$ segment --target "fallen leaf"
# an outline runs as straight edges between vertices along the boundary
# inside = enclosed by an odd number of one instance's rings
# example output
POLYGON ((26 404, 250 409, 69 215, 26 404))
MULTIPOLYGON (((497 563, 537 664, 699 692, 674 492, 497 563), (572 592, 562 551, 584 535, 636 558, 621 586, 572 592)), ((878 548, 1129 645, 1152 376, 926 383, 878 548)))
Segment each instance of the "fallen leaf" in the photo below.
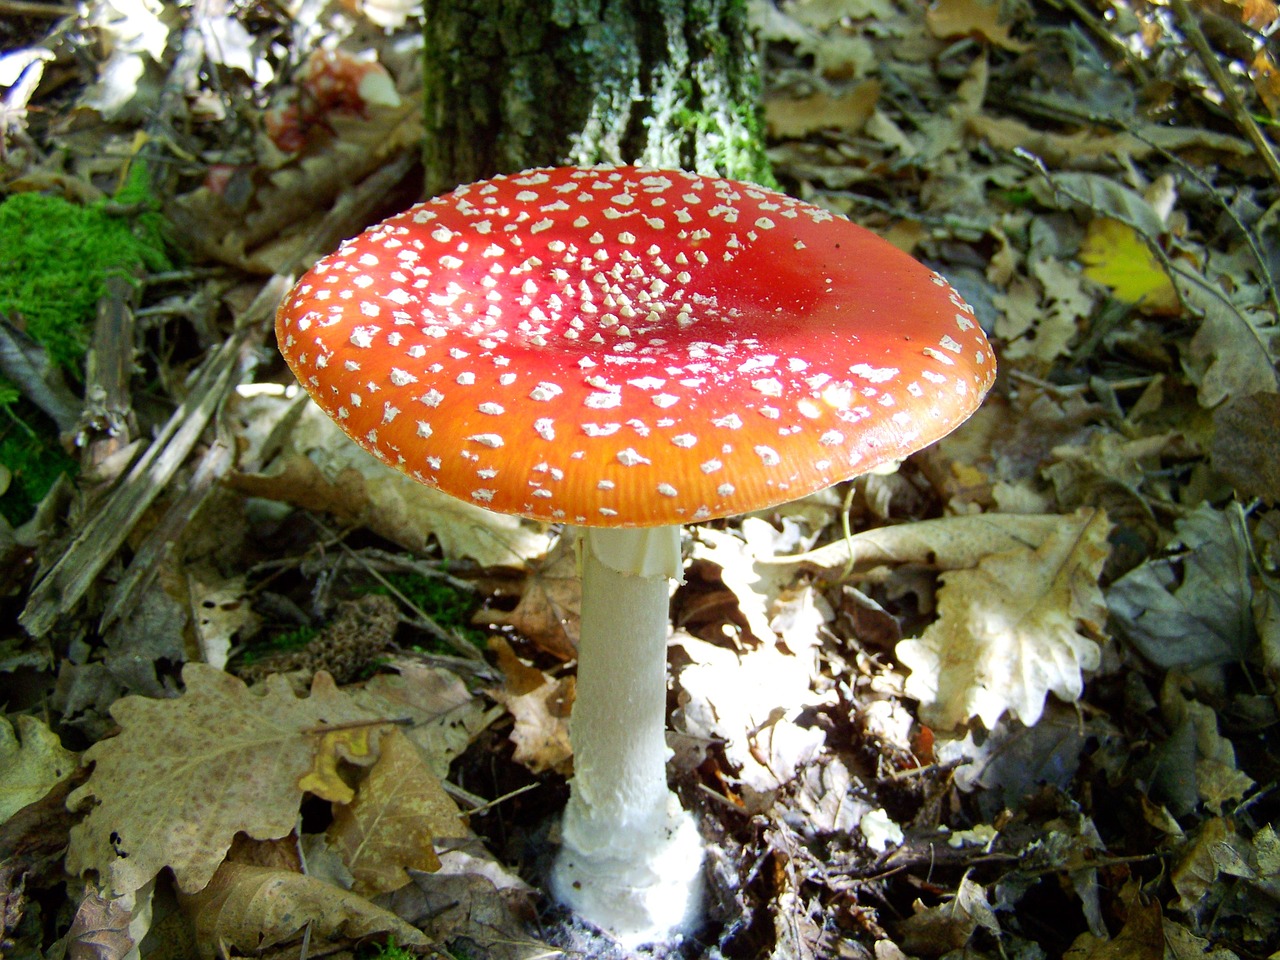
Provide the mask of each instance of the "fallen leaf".
POLYGON ((1260 48, 1251 65, 1249 73, 1259 97, 1273 119, 1280 116, 1280 71, 1266 49, 1260 48))
POLYGON ((1107 605, 1126 636, 1145 657, 1162 668, 1185 668, 1242 661, 1254 641, 1248 536, 1237 508, 1221 511, 1206 503, 1174 523, 1176 538, 1165 555, 1150 559, 1113 583, 1107 592, 1107 605))
MULTIPOLYGON (((426 486, 378 461, 349 439, 315 404, 307 401, 276 460, 262 473, 232 475, 229 482, 243 493, 288 502, 307 509, 333 513, 346 522, 364 522, 373 531, 414 552, 424 552, 434 537, 446 558, 472 558, 483 566, 503 564, 518 566, 526 559, 544 554, 549 546, 547 535, 537 526, 515 517, 495 514, 426 486)), ((285 401, 279 398, 276 403, 283 408, 285 401)))
POLYGON ((310 927, 312 953, 317 953, 318 940, 339 940, 349 945, 379 933, 393 936, 401 947, 429 947, 432 942, 419 931, 394 914, 353 893, 305 875, 276 869, 240 864, 228 863, 221 865, 201 892, 181 897, 184 908, 192 920, 202 957, 224 956, 227 946, 255 953, 293 939, 306 927, 310 927))
POLYGON ((855 133, 861 130, 874 111, 880 94, 880 83, 872 78, 861 82, 846 92, 838 94, 819 92, 802 97, 773 96, 766 99, 764 106, 765 119, 772 137, 784 139, 799 138, 824 129, 838 130, 845 133, 855 133))
POLYGON ((1278 332, 1274 317, 1267 310, 1237 305, 1222 291, 1201 281, 1185 280, 1178 285, 1184 301, 1200 319, 1199 328, 1184 349, 1184 367, 1197 388, 1199 401, 1205 408, 1214 408, 1227 399, 1256 393, 1277 391, 1277 376, 1270 347, 1278 332))
POLYGON ((1259 393, 1233 398, 1215 409, 1213 417, 1214 433, 1211 449, 1211 460, 1214 468, 1230 482, 1242 500, 1258 497, 1274 504, 1280 501, 1280 393, 1259 393))
POLYGON ((1010 35, 1010 24, 1000 22, 1001 4, 984 2, 980 0, 935 0, 927 9, 926 22, 932 34, 938 38, 945 39, 967 36, 977 36, 996 46, 1015 52, 1025 52, 1031 48, 1030 44, 1015 40, 1010 35))
POLYGON ((459 848, 440 852, 441 867, 437 872, 413 874, 413 883, 389 895, 386 901, 392 910, 431 937, 440 940, 469 942, 477 948, 471 952, 488 960, 545 960, 566 955, 533 940, 528 931, 536 929, 535 904, 539 896, 532 888, 497 860, 476 841, 459 848))
POLYGON ((71 829, 66 868, 74 875, 95 871, 102 886, 117 896, 139 889, 166 866, 172 868, 180 890, 195 893, 209 882, 238 831, 258 840, 282 837, 294 830, 303 794, 302 779, 314 770, 324 734, 345 726, 364 727, 385 721, 338 690, 327 673, 316 674, 309 698, 296 698, 284 677, 269 677, 262 694, 252 693, 242 681, 206 664, 190 663, 182 671, 187 692, 177 699, 155 700, 132 695, 116 702, 111 711, 122 732, 92 746, 84 757, 95 766, 89 780, 67 798, 71 809, 89 808, 85 819, 71 829))
POLYGON ((135 911, 134 897, 106 898, 89 891, 79 904, 66 937, 67 957, 71 960, 127 960, 131 956, 137 956, 136 948, 146 931, 144 923, 137 925, 142 927, 135 936, 133 929, 139 913, 150 914, 149 893, 142 911, 135 911))
POLYGON ((1230 740, 1220 734, 1218 714, 1212 707, 1187 697, 1180 688, 1178 676, 1172 672, 1167 675, 1161 693, 1161 712, 1167 724, 1174 730, 1185 723, 1193 732, 1195 745, 1194 774, 1196 791, 1199 798, 1212 813, 1220 816, 1226 803, 1241 800, 1256 783, 1237 767, 1235 750, 1230 740))
POLYGON ((97 79, 83 94, 82 102, 110 121, 135 118, 153 104, 159 93, 159 83, 151 73, 153 65, 162 61, 168 48, 172 12, 157 0, 97 0, 87 5, 83 15, 95 34, 105 58, 100 67, 97 79))
POLYGON ((1090 221, 1079 254, 1086 277, 1108 287, 1117 299, 1136 305, 1145 312, 1156 314, 1174 314, 1180 311, 1181 304, 1175 288, 1161 264, 1135 230, 1121 221, 1107 217, 1097 217, 1090 221))
POLYGON ((1038 548, 1021 547, 984 558, 974 569, 944 573, 937 618, 919 639, 905 640, 897 645, 897 658, 910 671, 904 692, 921 702, 920 718, 934 728, 949 730, 975 716, 990 730, 1006 710, 1029 726, 1039 719, 1049 692, 1072 703, 1083 691, 1083 672, 1097 668, 1101 659, 1097 643, 1081 631, 1081 625, 1100 631, 1107 614, 1097 580, 1110 550, 1106 538, 1110 527, 1104 512, 1088 509, 1058 519, 1058 526, 1038 548))
POLYGON ((820 627, 826 620, 815 605, 812 588, 806 587, 772 622, 783 635, 780 639, 771 625, 760 645, 738 651, 678 631, 672 642, 684 648, 691 661, 680 671, 677 683, 686 696, 682 711, 686 733, 707 739, 722 741, 725 754, 743 783, 761 795, 791 780, 802 766, 817 756, 826 739, 822 727, 800 723, 804 712, 826 701, 813 688, 820 627))
POLYGON ((988 513, 943 518, 871 529, 806 553, 758 561, 762 564, 804 563, 826 569, 838 568, 849 562, 860 569, 876 566, 902 564, 921 564, 931 569, 950 570, 974 567, 987 556, 1025 547, 1038 547, 1060 530, 1064 522, 1061 516, 988 513))
POLYGON ((318 735, 312 768, 297 781, 299 789, 338 804, 349 804, 356 794, 340 774, 340 763, 344 761, 360 765, 372 763, 377 755, 374 739, 384 731, 368 725, 358 725, 324 732, 318 735))
POLYGON ((913 905, 914 913, 901 924, 900 947, 910 954, 934 957, 963 949, 980 926, 998 935, 1000 930, 983 888, 964 876, 953 896, 943 903, 933 907, 927 907, 919 900, 913 905))
POLYGON ((1184 912, 1193 912, 1214 886, 1219 874, 1219 868, 1214 859, 1213 852, 1221 843, 1242 844, 1241 840, 1227 821, 1220 817, 1212 817, 1202 822, 1195 831, 1191 842, 1179 848, 1177 860, 1171 871, 1171 881, 1179 896, 1175 908, 1184 912))
POLYGON ((328 831, 329 840, 342 852, 345 862, 355 880, 354 892, 367 896, 393 891, 410 882, 409 869, 431 871, 441 866, 432 844, 435 837, 462 837, 468 834, 457 808, 425 762, 416 746, 400 731, 393 729, 381 739, 379 758, 360 783, 354 802, 336 807, 333 822, 328 831))
POLYGON ((235 637, 238 633, 242 638, 258 628, 260 621, 245 593, 244 576, 237 576, 212 582, 204 582, 202 577, 217 576, 212 569, 197 570, 191 568, 186 572, 196 636, 203 661, 221 669, 225 667, 235 637))
POLYGON ((707 561, 719 568, 720 579, 737 599, 738 607, 750 634, 760 641, 772 641, 774 636, 769 620, 768 612, 770 583, 757 566, 757 558, 745 540, 729 532, 703 527, 696 529, 690 557, 695 561, 707 561))
POLYGON ((0 715, 0 823, 4 822, 20 809, 42 798, 58 783, 73 774, 79 765, 77 755, 63 748, 59 737, 37 718, 19 713, 13 720, 0 715))
POLYGON ((506 696, 499 692, 493 692, 494 696, 508 708, 515 722, 510 737, 515 747, 513 758, 534 773, 553 771, 567 775, 572 770, 572 751, 569 740, 568 718, 573 700, 575 684, 572 676, 556 680, 548 678, 542 686, 526 694, 518 696, 506 696))
POLYGON ((431 772, 440 780, 448 776, 450 765, 495 718, 498 709, 489 707, 480 696, 470 691, 462 680, 451 671, 418 663, 393 661, 390 665, 395 672, 378 674, 362 686, 346 691, 353 700, 373 713, 407 723, 404 732, 418 747, 431 772))
POLYGON ((541 650, 565 662, 576 658, 581 600, 581 585, 573 536, 562 536, 553 549, 543 560, 530 563, 519 601, 511 612, 489 608, 477 612, 473 621, 496 627, 511 627, 541 650))
POLYGON ((1063 956, 1063 960, 1164 960, 1166 952, 1162 913, 1159 902, 1155 900, 1144 903, 1138 894, 1131 898, 1123 927, 1114 938, 1105 939, 1088 932, 1081 934, 1063 956))

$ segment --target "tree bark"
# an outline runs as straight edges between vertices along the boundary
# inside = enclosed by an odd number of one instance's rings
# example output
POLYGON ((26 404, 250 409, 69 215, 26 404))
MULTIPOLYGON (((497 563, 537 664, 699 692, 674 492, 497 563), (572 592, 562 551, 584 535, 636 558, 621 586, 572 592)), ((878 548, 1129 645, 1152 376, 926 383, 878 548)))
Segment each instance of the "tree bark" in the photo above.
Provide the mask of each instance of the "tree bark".
POLYGON ((427 195, 435 195, 462 183, 538 165, 634 162, 653 166, 681 168, 768 184, 773 182, 763 147, 759 107, 759 77, 755 51, 747 32, 745 0, 428 0, 424 3, 426 144, 424 150, 427 195))

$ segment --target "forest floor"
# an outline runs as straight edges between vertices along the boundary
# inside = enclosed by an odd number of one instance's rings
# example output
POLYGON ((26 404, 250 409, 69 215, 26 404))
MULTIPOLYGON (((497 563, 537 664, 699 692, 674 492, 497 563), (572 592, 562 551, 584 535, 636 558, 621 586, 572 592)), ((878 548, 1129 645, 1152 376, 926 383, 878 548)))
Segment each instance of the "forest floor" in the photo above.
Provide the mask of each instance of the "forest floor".
MULTIPOLYGON (((674 786, 708 837, 709 923, 670 955, 739 958, 1264 958, 1280 952, 1280 740, 1280 397, 1277 386, 1280 165, 1269 139, 1280 115, 1272 0, 1027 0, 988 6, 978 0, 759 0, 751 5, 762 54, 770 155, 783 190, 850 216, 942 272, 975 308, 999 355, 1000 378, 980 411, 953 435, 900 465, 793 504, 689 531, 670 648, 674 786)), ((0 957, 438 957, 620 956, 538 892, 565 799, 577 596, 574 557, 545 526, 486 514, 392 474, 352 446, 298 390, 273 345, 271 316, 293 277, 344 237, 416 200, 420 43, 406 0, 280 5, 136 0, 0 4, 0 827, 0 957)))

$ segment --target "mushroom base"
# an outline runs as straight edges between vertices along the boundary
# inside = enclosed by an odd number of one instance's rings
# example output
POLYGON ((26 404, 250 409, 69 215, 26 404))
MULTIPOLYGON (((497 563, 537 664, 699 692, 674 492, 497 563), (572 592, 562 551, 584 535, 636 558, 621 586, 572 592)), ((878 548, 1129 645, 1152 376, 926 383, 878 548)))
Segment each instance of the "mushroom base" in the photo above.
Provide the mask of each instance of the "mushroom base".
POLYGON ((562 823, 563 845, 551 875, 551 891, 556 900, 616 938, 627 949, 695 932, 703 917, 703 843, 693 817, 682 809, 676 796, 669 794, 665 815, 642 827, 633 824, 619 834, 615 825, 596 823, 571 800, 562 823))

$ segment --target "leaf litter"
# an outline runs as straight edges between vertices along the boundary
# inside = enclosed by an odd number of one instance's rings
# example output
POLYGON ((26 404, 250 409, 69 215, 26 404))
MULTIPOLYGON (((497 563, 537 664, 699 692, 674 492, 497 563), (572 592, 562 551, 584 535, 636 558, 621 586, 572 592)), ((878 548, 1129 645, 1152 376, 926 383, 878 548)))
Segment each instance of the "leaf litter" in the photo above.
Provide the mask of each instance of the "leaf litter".
MULTIPOLYGON (((750 5, 764 65, 764 109, 775 173, 788 190, 855 218, 944 272, 974 305, 1000 351, 1002 382, 968 425, 890 474, 860 478, 822 497, 692 532, 685 583, 672 594, 672 776, 709 837, 712 925, 685 957, 1111 956, 1254 957, 1280 950, 1275 781, 1280 680, 1276 228, 1280 169, 1270 142, 1280 90, 1265 39, 1277 23, 1274 4, 1095 1, 1057 6, 879 0, 766 0, 750 5)), ((79 480, 46 485, 31 516, 0 525, 10 629, 0 636, 0 953, 149 956, 158 937, 205 957, 347 952, 369 938, 417 952, 518 958, 608 951, 597 941, 573 941, 537 890, 573 759, 568 745, 577 607, 574 554, 539 527, 474 511, 383 471, 284 384, 281 366, 256 346, 286 275, 371 221, 389 195, 415 198, 403 182, 422 134, 414 3, 375 0, 281 11, 143 0, 88 0, 80 22, 18 18, 0 68, 4 192, 46 191, 93 204, 162 149, 182 162, 158 199, 203 268, 148 277, 137 293, 142 323, 112 459, 88 430, 79 480), (390 549, 409 556, 415 574, 479 596, 472 621, 485 649, 445 645, 403 594, 376 595, 390 549), (208 68, 174 98, 171 68, 198 37, 208 68), (58 559, 84 530, 101 555, 91 571, 58 559), (113 483, 143 449, 159 481, 113 483), (163 422, 182 403, 187 434, 163 422)), ((64 392, 47 426, 48 389, 30 376, 50 355, 6 314, 16 366, 0 366, 0 402, 18 429, 56 433, 75 421, 64 392)), ((0 491, 38 472, 8 446, 0 491)))

